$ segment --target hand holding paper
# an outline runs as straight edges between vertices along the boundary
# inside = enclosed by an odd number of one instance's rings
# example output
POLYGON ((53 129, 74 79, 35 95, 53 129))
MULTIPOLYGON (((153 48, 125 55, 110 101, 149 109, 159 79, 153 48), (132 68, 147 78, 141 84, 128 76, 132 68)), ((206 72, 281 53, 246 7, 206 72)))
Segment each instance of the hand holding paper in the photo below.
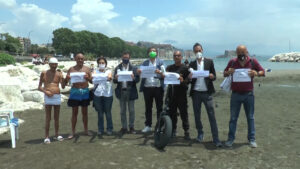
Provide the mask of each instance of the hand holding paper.
POLYGON ((233 82, 250 82, 251 80, 251 78, 248 73, 250 69, 235 69, 234 73, 233 74, 233 82))
POLYGON ((117 72, 118 78, 118 82, 127 81, 132 81, 133 80, 132 76, 133 72, 131 71, 119 71, 117 72))
POLYGON ((165 74, 164 84, 180 84, 180 79, 179 81, 180 75, 177 73, 169 72, 165 72, 164 76, 165 74))
POLYGON ((74 72, 70 73, 70 77, 71 79, 70 81, 73 85, 73 83, 77 83, 86 82, 85 75, 87 74, 84 72, 74 72))
POLYGON ((142 66, 140 67, 141 73, 141 77, 143 78, 147 78, 156 77, 156 72, 155 74, 156 68, 155 66, 142 66))

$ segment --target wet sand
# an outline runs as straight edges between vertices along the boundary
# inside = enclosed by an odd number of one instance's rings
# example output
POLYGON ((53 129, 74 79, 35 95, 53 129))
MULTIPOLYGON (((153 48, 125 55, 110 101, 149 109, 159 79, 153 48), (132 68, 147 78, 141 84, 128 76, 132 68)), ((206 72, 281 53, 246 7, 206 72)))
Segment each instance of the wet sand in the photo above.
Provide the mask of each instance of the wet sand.
MULTIPOLYGON (((62 168, 66 169, 101 168, 180 168, 234 168, 300 168, 300 70, 295 71, 275 71, 267 73, 267 77, 257 79, 255 83, 255 113, 256 135, 258 148, 254 149, 248 146, 247 137, 247 123, 243 108, 241 111, 238 123, 235 143, 232 148, 216 148, 213 144, 207 115, 203 105, 202 110, 202 120, 204 127, 204 143, 198 143, 193 140, 197 137, 191 101, 189 97, 189 111, 190 129, 192 141, 183 140, 183 131, 181 125, 181 120, 178 120, 178 136, 162 151, 157 150, 153 145, 153 134, 144 135, 139 131, 135 135, 127 134, 120 138, 118 134, 120 127, 119 101, 114 97, 112 113, 115 133, 112 137, 104 135, 101 139, 96 136, 97 128, 97 116, 93 107, 89 106, 89 130, 95 135, 87 136, 82 135, 83 127, 80 113, 78 117, 77 130, 79 134, 75 139, 58 142, 51 139, 52 143, 48 145, 43 144, 44 130, 44 110, 31 110, 15 114, 26 122, 20 126, 20 138, 17 142, 17 149, 11 149, 10 137, 9 133, 0 136, 0 169, 18 168, 23 169, 44 169, 62 168)), ((219 130, 219 136, 222 142, 226 141, 228 131, 230 94, 219 91, 219 85, 223 79, 218 73, 218 79, 215 83, 216 92, 214 96, 216 116, 219 130)), ((60 122, 60 133, 66 138, 72 127, 70 122, 71 110, 64 101, 61 107, 60 122)), ((144 126, 144 102, 142 93, 139 93, 139 100, 135 101, 136 119, 136 129, 141 130, 144 126)), ((54 135, 53 121, 51 121, 50 135, 54 135)), ((154 124, 156 121, 155 110, 153 114, 154 124)))

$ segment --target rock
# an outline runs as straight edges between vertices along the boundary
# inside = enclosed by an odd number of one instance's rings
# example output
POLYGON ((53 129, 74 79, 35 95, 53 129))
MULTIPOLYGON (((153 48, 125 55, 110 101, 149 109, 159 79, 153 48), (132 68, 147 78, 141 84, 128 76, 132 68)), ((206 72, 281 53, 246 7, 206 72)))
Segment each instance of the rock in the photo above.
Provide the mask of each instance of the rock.
POLYGON ((282 53, 274 55, 273 57, 269 59, 269 61, 274 62, 299 62, 300 60, 300 52, 292 52, 288 53, 282 53))
POLYGON ((43 93, 39 91, 27 91, 23 93, 22 94, 24 98, 24 101, 31 101, 41 103, 45 102, 44 101, 44 93, 43 93))
POLYGON ((43 109, 43 105, 44 104, 40 103, 30 101, 28 102, 5 102, 5 104, 1 104, 0 107, 0 109, 13 109, 15 111, 21 111, 19 112, 24 111, 30 109, 41 109, 39 110, 43 109))

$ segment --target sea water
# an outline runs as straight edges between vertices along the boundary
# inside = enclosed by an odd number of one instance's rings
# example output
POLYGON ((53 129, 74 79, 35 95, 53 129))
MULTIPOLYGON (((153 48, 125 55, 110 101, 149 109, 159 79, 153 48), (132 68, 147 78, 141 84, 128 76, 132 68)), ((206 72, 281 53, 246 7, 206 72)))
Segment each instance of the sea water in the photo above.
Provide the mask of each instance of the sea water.
MULTIPOLYGON (((300 62, 271 62, 267 60, 271 57, 256 57, 256 58, 260 64, 264 69, 279 70, 300 70, 300 62)), ((216 72, 217 71, 223 71, 227 65, 229 60, 231 59, 227 58, 219 58, 207 57, 213 59, 216 72)), ((166 66, 174 63, 174 61, 172 60, 164 60, 164 63, 166 66)), ((192 58, 191 60, 193 60, 192 58)), ((184 62, 184 59, 183 60, 184 62)))

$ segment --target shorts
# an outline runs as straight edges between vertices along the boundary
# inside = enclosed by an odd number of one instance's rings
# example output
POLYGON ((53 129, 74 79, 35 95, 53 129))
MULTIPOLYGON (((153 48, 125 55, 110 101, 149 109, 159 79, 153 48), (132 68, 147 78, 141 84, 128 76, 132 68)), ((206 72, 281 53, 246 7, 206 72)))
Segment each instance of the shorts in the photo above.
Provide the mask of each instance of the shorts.
POLYGON ((50 97, 46 95, 44 95, 44 104, 47 105, 60 105, 61 103, 61 95, 59 94, 55 94, 51 97, 50 97))
POLYGON ((87 88, 82 89, 76 88, 71 88, 70 93, 69 99, 67 103, 69 107, 76 107, 80 106, 85 107, 89 105, 90 104, 89 93, 89 89, 87 88))

